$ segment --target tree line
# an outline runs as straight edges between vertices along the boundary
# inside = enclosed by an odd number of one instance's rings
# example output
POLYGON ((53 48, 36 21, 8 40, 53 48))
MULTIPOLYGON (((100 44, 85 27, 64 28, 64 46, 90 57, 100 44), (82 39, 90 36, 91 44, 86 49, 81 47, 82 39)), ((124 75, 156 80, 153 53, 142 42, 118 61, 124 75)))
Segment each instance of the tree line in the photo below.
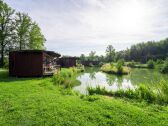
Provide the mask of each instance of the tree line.
POLYGON ((82 53, 80 57, 81 61, 93 61, 106 62, 110 62, 117 61, 122 59, 126 61, 134 61, 138 62, 145 63, 150 60, 165 59, 168 57, 168 38, 166 38, 166 39, 158 41, 152 41, 144 42, 132 45, 129 49, 124 50, 120 51, 116 51, 112 45, 108 45, 105 52, 105 55, 102 55, 98 56, 95 51, 91 51, 88 56, 86 56, 83 54, 82 53))
POLYGON ((8 51, 16 50, 20 50, 31 49, 29 50, 36 49, 44 49, 45 38, 41 31, 41 30, 37 23, 30 18, 28 14, 17 12, 6 4, 3 0, 0 0, 0 55, 1 59, 0 62, 0 66, 3 67, 4 63, 4 57, 10 52, 8 51))

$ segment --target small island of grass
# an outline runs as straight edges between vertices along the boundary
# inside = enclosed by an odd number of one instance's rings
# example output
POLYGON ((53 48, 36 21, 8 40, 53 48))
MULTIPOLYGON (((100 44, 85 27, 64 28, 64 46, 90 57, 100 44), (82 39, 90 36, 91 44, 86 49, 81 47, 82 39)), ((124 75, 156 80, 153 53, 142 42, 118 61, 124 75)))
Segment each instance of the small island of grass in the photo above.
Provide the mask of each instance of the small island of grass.
POLYGON ((130 73, 130 68, 126 66, 122 66, 124 65, 119 61, 116 65, 108 63, 107 63, 103 65, 102 66, 100 69, 102 71, 106 73, 120 75, 125 75, 130 73))

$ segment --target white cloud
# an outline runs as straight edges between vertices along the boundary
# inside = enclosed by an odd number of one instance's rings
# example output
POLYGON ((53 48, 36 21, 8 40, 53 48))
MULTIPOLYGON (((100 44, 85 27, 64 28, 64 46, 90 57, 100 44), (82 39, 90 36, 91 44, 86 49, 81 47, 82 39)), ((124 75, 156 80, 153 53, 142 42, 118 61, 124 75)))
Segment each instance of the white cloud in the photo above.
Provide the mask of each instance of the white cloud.
POLYGON ((15 0, 15 2, 12 0, 7 0, 5 1, 18 11, 27 12, 33 19, 39 23, 45 36, 48 41, 47 41, 46 45, 49 50, 54 50, 61 53, 69 55, 80 55, 80 53, 85 53, 91 50, 96 50, 99 54, 103 53, 107 44, 113 44, 117 50, 124 49, 128 47, 132 44, 143 41, 164 39, 167 35, 168 31, 168 20, 167 16, 168 12, 166 0, 126 0, 128 1, 122 0, 46 0, 35 0, 37 1, 29 0, 15 0))

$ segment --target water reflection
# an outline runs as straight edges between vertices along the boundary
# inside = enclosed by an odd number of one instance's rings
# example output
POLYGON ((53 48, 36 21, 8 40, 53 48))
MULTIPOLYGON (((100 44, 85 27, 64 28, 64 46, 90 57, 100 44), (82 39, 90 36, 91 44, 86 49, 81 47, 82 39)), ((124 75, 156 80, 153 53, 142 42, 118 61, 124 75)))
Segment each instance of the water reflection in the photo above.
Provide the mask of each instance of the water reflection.
POLYGON ((161 79, 159 78, 164 78, 168 80, 168 77, 159 73, 158 72, 154 70, 140 69, 133 69, 131 73, 132 74, 121 76, 111 75, 100 72, 98 68, 87 68, 85 72, 80 75, 79 75, 77 79, 81 82, 81 85, 74 87, 74 90, 76 90, 84 94, 87 94, 87 88, 88 86, 95 87, 99 85, 99 86, 104 87, 108 90, 129 89, 133 89, 138 86, 138 85, 142 83, 146 84, 147 81, 147 84, 150 84, 150 86, 154 86, 154 81, 155 83, 161 79))

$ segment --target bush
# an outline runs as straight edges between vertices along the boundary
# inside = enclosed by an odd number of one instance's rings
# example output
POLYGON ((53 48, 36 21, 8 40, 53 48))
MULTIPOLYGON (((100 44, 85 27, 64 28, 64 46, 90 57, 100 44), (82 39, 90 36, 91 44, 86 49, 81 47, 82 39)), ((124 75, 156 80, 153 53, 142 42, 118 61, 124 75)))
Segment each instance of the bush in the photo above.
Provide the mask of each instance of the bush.
POLYGON ((156 64, 163 64, 165 62, 163 60, 159 59, 157 59, 156 64))
POLYGON ((127 64, 128 67, 135 67, 135 62, 133 61, 129 62, 127 64))
POLYGON ((119 60, 117 63, 116 67, 117 69, 118 74, 122 74, 124 62, 123 64, 122 60, 119 60))
POLYGON ((98 66, 103 66, 105 64, 102 62, 100 62, 98 66))
POLYGON ((156 99, 155 93, 148 87, 144 85, 141 84, 135 91, 135 93, 140 100, 146 100, 146 101, 151 103, 155 101, 156 99))
POLYGON ((108 91, 106 91, 105 87, 96 86, 96 88, 88 87, 87 88, 89 94, 91 95, 95 94, 108 95, 108 91))
POLYGON ((59 72, 54 74, 53 77, 53 83, 56 85, 64 85, 65 88, 70 88, 74 86, 75 85, 81 84, 80 83, 77 79, 76 81, 76 76, 77 70, 75 68, 71 68, 69 69, 64 69, 60 71, 59 72))
POLYGON ((163 67, 161 67, 161 71, 160 69, 161 73, 168 73, 168 58, 167 58, 164 63, 163 67))
POLYGON ((168 83, 163 79, 161 79, 160 83, 159 81, 159 85, 161 88, 160 94, 159 99, 160 97, 159 101, 162 102, 160 101, 168 103, 168 83))
POLYGON ((132 99, 143 101, 143 100, 148 102, 149 103, 160 103, 158 104, 168 103, 168 85, 164 81, 162 82, 162 81, 160 82, 162 86, 161 90, 162 94, 160 95, 154 91, 150 88, 142 84, 137 88, 135 90, 133 89, 128 89, 126 90, 120 89, 116 91, 108 91, 103 87, 97 86, 96 88, 88 87, 88 91, 90 95, 96 94, 112 96, 117 97, 123 97, 127 98, 132 99))
POLYGON ((4 66, 2 67, 6 68, 9 68, 9 59, 5 57, 4 60, 4 66))
POLYGON ((117 63, 122 65, 123 67, 124 65, 124 61, 125 63, 124 59, 121 59, 117 61, 117 63))
POLYGON ((154 61, 152 60, 150 60, 147 62, 148 68, 153 69, 155 65, 154 66, 154 61))

